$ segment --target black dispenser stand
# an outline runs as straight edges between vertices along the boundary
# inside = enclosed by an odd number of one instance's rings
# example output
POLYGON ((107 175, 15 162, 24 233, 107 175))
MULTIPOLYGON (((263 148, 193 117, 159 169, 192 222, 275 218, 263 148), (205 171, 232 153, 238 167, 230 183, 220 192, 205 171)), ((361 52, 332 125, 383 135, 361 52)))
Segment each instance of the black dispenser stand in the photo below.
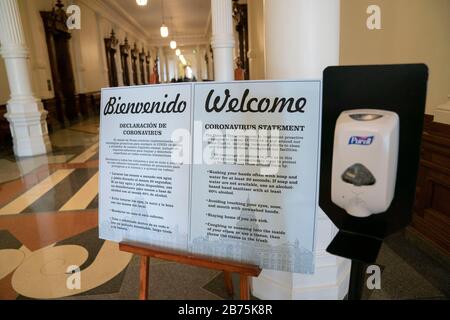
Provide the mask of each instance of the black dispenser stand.
POLYGON ((366 267, 366 264, 358 260, 352 260, 350 278, 348 296, 348 300, 361 300, 362 298, 364 287, 366 267))

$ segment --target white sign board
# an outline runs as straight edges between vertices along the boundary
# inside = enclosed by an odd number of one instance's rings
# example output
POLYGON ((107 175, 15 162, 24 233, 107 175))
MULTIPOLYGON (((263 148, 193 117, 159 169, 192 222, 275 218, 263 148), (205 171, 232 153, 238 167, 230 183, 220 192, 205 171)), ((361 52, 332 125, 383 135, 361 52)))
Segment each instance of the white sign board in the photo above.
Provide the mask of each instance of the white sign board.
POLYGON ((101 238, 119 242, 134 242, 196 254, 257 265, 267 269, 304 273, 313 273, 313 263, 315 215, 317 209, 318 169, 320 139, 321 81, 246 81, 225 83, 190 83, 102 89, 101 105, 99 223, 101 238))

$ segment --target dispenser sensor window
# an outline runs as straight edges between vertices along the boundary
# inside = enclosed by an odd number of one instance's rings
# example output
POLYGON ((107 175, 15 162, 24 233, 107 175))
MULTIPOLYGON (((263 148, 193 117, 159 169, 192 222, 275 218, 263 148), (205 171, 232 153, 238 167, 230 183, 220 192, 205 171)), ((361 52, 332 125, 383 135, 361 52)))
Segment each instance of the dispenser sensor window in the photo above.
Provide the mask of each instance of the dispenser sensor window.
POLYGON ((347 169, 342 175, 342 180, 347 183, 353 184, 355 186, 369 186, 375 184, 376 180, 372 173, 363 164, 357 163, 347 169))

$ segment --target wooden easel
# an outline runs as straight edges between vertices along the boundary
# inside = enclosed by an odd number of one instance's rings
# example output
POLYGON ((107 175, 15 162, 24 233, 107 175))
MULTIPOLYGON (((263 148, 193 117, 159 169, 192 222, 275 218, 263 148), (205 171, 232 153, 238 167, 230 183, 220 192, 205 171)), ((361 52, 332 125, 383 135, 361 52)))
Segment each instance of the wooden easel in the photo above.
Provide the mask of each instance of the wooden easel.
POLYGON ((206 268, 223 271, 225 279, 225 286, 228 294, 232 296, 234 291, 232 282, 231 273, 240 273, 240 300, 249 300, 250 296, 249 291, 249 276, 257 277, 261 271, 260 267, 226 261, 207 259, 209 258, 190 255, 184 253, 160 249, 125 243, 120 243, 118 248, 122 251, 132 253, 140 256, 140 279, 139 300, 147 300, 147 297, 149 285, 149 257, 170 261, 206 268))

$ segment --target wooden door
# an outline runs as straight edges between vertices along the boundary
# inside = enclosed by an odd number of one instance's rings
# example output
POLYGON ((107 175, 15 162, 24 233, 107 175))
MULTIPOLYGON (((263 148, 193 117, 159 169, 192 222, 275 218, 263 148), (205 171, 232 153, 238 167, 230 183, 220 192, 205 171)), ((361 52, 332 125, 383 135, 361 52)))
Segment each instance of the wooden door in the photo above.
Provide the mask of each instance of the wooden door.
POLYGON ((67 122, 72 123, 79 119, 80 113, 76 101, 75 83, 70 50, 69 49, 69 43, 71 36, 66 26, 67 16, 62 4, 59 0, 52 11, 41 11, 41 16, 45 27, 46 39, 52 75, 53 84, 55 96, 58 120, 62 126, 66 126, 67 122))

